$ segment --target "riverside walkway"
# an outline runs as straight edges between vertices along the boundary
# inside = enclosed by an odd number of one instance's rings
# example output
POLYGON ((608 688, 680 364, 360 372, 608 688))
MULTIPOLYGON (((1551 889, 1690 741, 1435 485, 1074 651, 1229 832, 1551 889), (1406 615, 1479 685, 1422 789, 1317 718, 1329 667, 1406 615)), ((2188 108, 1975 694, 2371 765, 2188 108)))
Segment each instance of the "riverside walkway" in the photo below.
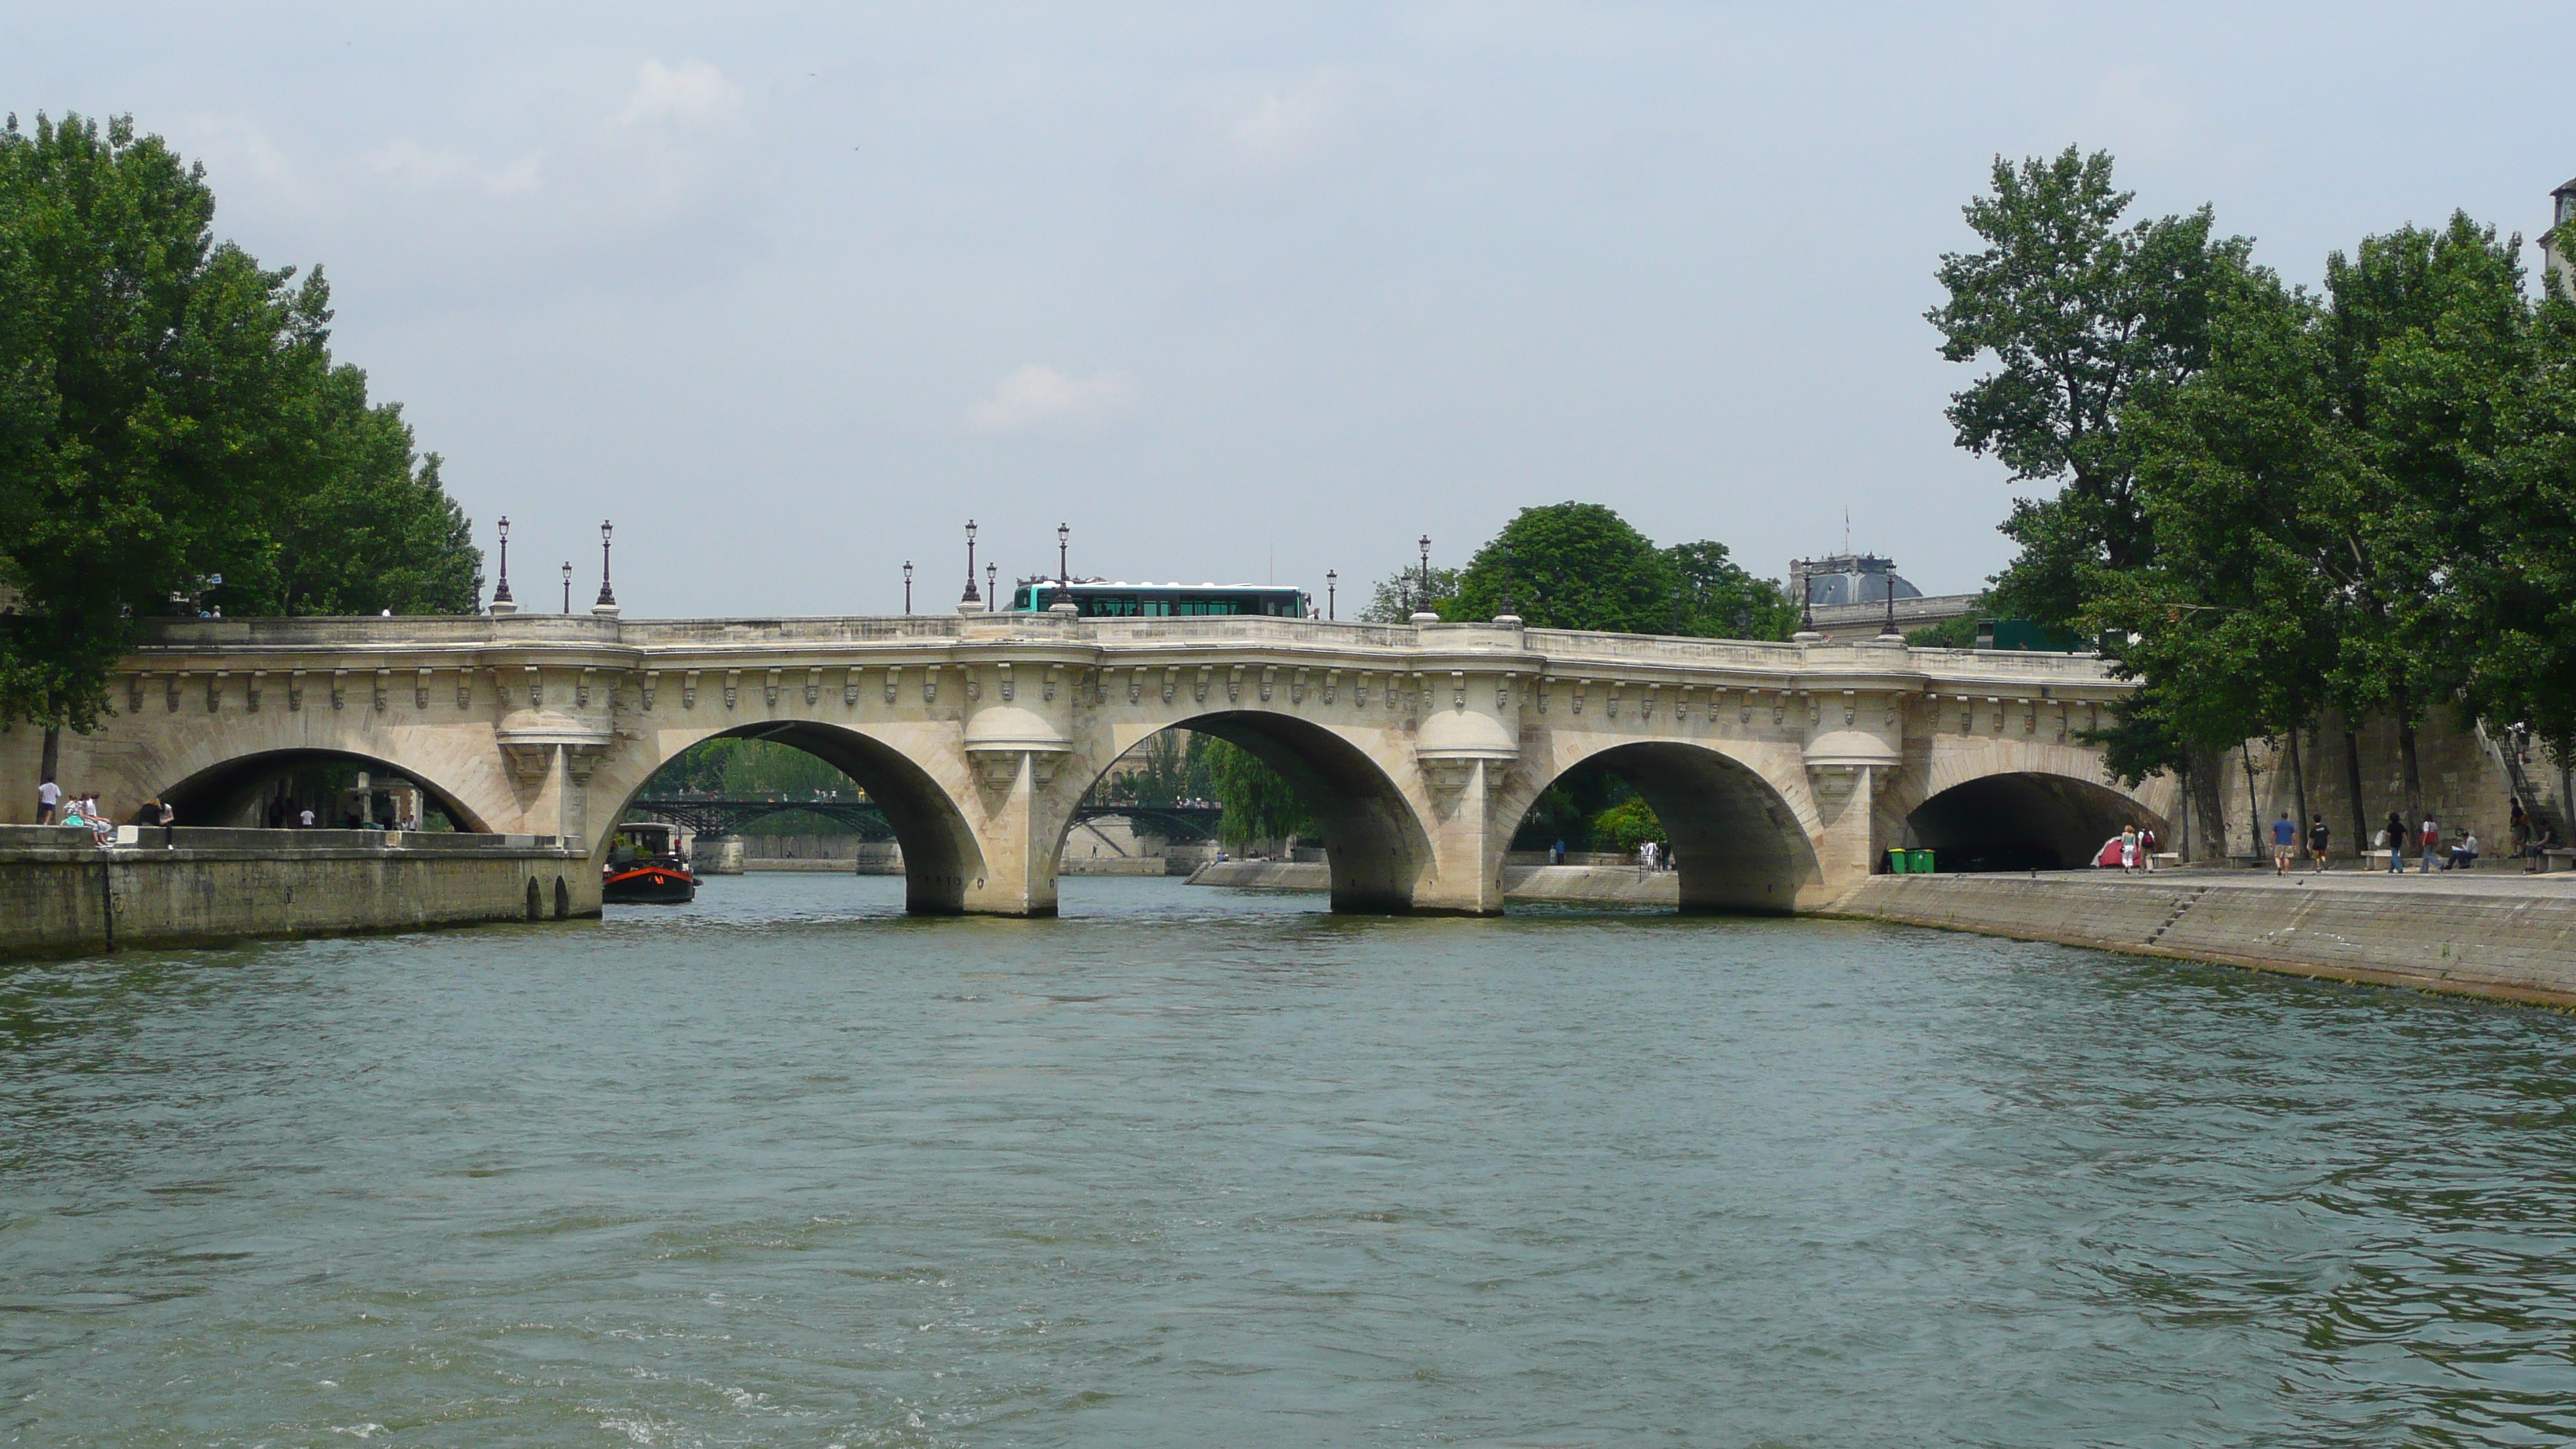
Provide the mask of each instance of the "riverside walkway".
POLYGON ((2199 867, 2132 874, 2110 871, 1872 877, 1837 905, 1836 914, 2333 978, 2576 1007, 2576 873, 2526 874, 2510 866, 2402 875, 2350 869, 2317 873, 2199 867))

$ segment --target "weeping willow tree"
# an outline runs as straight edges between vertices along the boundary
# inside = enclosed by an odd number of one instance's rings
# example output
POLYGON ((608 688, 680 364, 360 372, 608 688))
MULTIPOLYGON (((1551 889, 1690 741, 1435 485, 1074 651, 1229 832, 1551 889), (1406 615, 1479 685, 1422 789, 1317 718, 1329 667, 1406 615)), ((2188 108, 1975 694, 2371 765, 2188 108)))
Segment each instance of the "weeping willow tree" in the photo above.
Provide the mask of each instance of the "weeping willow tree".
POLYGON ((1288 781, 1249 751, 1220 739, 1208 738, 1203 755, 1214 796, 1223 808, 1218 831, 1221 842, 1238 850, 1254 841, 1298 837, 1314 841, 1320 833, 1313 817, 1288 781))

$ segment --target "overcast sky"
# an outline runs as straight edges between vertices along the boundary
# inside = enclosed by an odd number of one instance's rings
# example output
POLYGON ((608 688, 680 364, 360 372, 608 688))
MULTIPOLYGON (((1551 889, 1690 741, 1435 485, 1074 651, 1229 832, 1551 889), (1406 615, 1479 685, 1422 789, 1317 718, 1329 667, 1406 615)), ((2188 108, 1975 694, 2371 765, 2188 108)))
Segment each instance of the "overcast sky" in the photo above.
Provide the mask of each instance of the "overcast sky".
POLYGON ((2144 213, 2209 203, 2288 277, 2315 280, 2329 248, 2456 209, 2530 236, 2576 161, 2566 110, 2576 8, 2562 6, 1351 4, 764 6, 715 6, 12 6, 0 60, 0 103, 17 112, 127 113, 209 167, 219 230, 270 263, 324 264, 336 290, 336 351, 405 408, 486 542, 506 512, 520 598, 560 603, 555 564, 574 562, 576 604, 596 592, 598 520, 616 519, 620 594, 633 615, 878 612, 900 607, 899 564, 920 564, 917 608, 954 607, 969 515, 1006 572, 1052 570, 1055 524, 1072 524, 1075 570, 1128 579, 1364 581, 1409 560, 1418 534, 1454 563, 1520 507, 1572 498, 1609 503, 1659 542, 1715 537, 1765 576, 1805 552, 1875 547, 1930 593, 1972 589, 2005 561, 2003 469, 1955 450, 1941 408, 1971 374, 1935 354, 1936 259, 1973 241, 1958 216, 1996 156, 2108 147, 2144 213))

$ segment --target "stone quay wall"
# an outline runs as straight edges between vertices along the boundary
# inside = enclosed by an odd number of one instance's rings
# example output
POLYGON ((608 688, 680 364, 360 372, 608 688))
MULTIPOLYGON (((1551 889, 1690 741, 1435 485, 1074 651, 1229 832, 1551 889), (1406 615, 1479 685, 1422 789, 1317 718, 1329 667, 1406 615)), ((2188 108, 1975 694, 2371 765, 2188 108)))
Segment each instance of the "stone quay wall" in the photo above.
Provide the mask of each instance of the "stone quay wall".
POLYGON ((2153 879, 1991 875, 1875 876, 1844 898, 1835 914, 2338 979, 2576 1007, 2576 886, 2548 876, 2526 888, 2520 882, 2409 877, 2392 885, 2358 873, 2305 881, 2194 870, 2169 872, 2153 879))
POLYGON ((166 848, 158 828, 121 827, 119 844, 102 850, 84 827, 0 826, 0 957, 80 956, 119 949, 204 944, 250 938, 370 933, 494 921, 594 917, 600 914, 600 879, 583 842, 536 836, 179 828, 166 848))

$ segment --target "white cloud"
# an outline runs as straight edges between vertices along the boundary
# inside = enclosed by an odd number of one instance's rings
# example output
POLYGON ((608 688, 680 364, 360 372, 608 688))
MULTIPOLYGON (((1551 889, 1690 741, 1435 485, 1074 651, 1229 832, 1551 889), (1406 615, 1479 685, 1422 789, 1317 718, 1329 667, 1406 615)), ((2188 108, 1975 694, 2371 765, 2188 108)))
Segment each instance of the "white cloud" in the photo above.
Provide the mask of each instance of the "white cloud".
POLYGON ((1341 74, 1321 71, 1296 86, 1214 106, 1208 116, 1208 147, 1220 160, 1240 168, 1275 171, 1304 164, 1315 158, 1340 130, 1350 110, 1350 85, 1341 74))
POLYGON ((1136 382, 1130 373, 1105 369, 1086 378, 1070 378, 1050 366, 1029 364, 999 379, 992 392, 969 408, 968 421, 979 430, 994 433, 1014 432, 1044 425, 1087 425, 1105 421, 1126 410, 1136 395, 1136 382))
POLYGON ((693 59, 668 68, 658 60, 648 59, 639 66, 637 82, 617 120, 629 126, 648 121, 667 121, 685 124, 704 124, 729 116, 741 102, 740 92, 714 65, 693 59))
POLYGON ((532 152, 499 169, 486 169, 473 158, 460 152, 431 149, 406 138, 398 138, 364 154, 361 160, 378 174, 423 190, 461 184, 495 196, 523 195, 537 191, 542 187, 541 152, 532 152))

